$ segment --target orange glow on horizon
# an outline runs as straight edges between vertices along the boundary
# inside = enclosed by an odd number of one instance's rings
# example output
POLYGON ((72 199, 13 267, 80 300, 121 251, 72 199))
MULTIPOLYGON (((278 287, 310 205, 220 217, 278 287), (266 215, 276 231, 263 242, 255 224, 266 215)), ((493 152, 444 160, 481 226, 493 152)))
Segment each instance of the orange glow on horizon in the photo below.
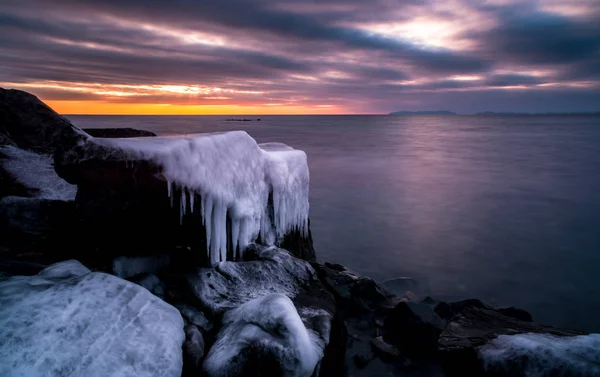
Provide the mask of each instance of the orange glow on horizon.
POLYGON ((167 104, 135 103, 115 103, 100 101, 81 101, 45 100, 41 98, 44 102, 59 114, 82 115, 305 115, 348 114, 349 112, 336 106, 330 105, 316 105, 312 106, 302 105, 287 105, 273 106, 273 104, 263 105, 248 105, 238 104, 216 105, 189 105, 167 104))

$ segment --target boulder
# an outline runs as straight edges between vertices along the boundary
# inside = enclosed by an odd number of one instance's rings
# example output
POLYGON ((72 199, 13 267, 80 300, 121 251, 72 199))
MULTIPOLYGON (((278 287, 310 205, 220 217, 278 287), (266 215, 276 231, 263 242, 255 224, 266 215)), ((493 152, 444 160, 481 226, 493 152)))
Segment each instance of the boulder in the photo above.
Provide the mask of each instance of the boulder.
POLYGON ((430 305, 412 302, 401 302, 393 309, 388 314, 384 323, 384 339, 390 343, 397 346, 402 350, 418 356, 435 352, 439 336, 447 323, 439 317, 430 305))
POLYGON ((419 288, 419 284, 413 278, 407 277, 399 277, 397 278, 389 279, 382 282, 382 286, 394 294, 401 297, 410 292, 414 293, 418 292, 419 288))
MULTIPOLYGON (((441 359, 447 376, 482 376, 486 375, 501 376, 558 375, 586 376, 595 374, 583 373, 570 373, 562 374, 561 370, 567 370, 572 367, 566 362, 555 363, 552 372, 532 373, 527 372, 536 367, 539 358, 529 358, 532 343, 540 345, 539 351, 543 354, 552 355, 543 349, 552 348, 553 342, 563 340, 571 342, 573 338, 585 334, 578 331, 559 329, 513 318, 486 308, 468 307, 453 317, 451 321, 440 336, 438 344, 441 359), (513 362, 503 366, 498 366, 503 362, 493 360, 501 360, 506 361, 511 358, 513 362), (527 338, 532 334, 542 334, 542 337, 527 338), (519 334, 530 334, 523 337, 510 338, 519 334), (500 355, 512 355, 507 358, 500 355), (544 345, 545 339, 550 341, 544 345), (504 353, 503 348, 509 350, 504 353), (486 367, 487 362, 491 363, 486 367)), ((595 358, 600 357, 600 348, 596 348, 595 358)))
POLYGON ((400 351, 394 346, 386 342, 380 335, 379 337, 372 338, 371 343, 374 351, 382 360, 390 362, 396 359, 401 357, 400 351))
POLYGON ((104 273, 92 272, 78 262, 71 260, 50 266, 34 276, 14 276, 0 281, 0 376, 105 376, 180 377, 182 370, 182 355, 181 348, 184 341, 183 320, 176 309, 137 285, 104 273))
POLYGON ((195 325, 204 332, 206 333, 211 331, 213 327, 212 324, 206 317, 202 311, 190 305, 186 304, 177 304, 176 307, 180 312, 184 319, 189 323, 195 325))
POLYGON ((333 294, 340 307, 344 309, 348 314, 355 315, 360 315, 393 307, 392 304, 396 299, 394 295, 369 278, 360 276, 341 265, 328 263, 327 262, 323 265, 312 263, 318 273, 319 277, 324 284, 333 294))
POLYGON ((306 377, 312 376, 323 354, 324 348, 323 338, 310 333, 289 297, 280 293, 273 293, 249 300, 224 315, 222 326, 215 343, 211 348, 204 363, 204 370, 209 377, 273 376, 306 377))
MULTIPOLYGON (((195 274, 188 277, 191 289, 204 309, 214 318, 224 317, 223 324, 217 336, 216 344, 226 350, 226 344, 232 343, 227 339, 236 331, 248 330, 249 335, 248 342, 260 341, 259 333, 265 335, 265 342, 271 342, 271 335, 278 339, 287 334, 272 335, 278 331, 284 331, 290 323, 297 323, 299 319, 305 329, 310 335, 311 347, 316 350, 316 363, 320 365, 320 375, 336 375, 342 372, 346 345, 345 327, 337 312, 334 299, 317 278, 315 271, 308 262, 294 257, 288 251, 274 247, 251 245, 245 252, 243 261, 235 262, 221 262, 213 268, 202 268, 195 274), (244 317, 244 310, 252 312, 251 318, 271 318, 273 322, 257 322, 261 330, 250 330, 246 323, 249 319, 244 317), (234 311, 239 314, 228 315, 234 311), (286 312, 285 316, 277 311, 286 312)), ((246 350, 242 360, 234 361, 240 365, 247 365, 248 370, 260 359, 266 357, 259 348, 251 347, 246 350)), ((216 365, 217 356, 210 356, 214 349, 210 349, 205 366, 210 375, 232 375, 216 365)), ((282 373, 289 367, 284 359, 269 359, 272 371, 282 373), (281 363, 280 367, 274 367, 272 363, 281 363)), ((263 351, 269 355, 278 354, 276 342, 271 345, 275 349, 263 351)), ((242 347, 241 343, 230 347, 242 347)))
POLYGON ((92 137, 109 138, 120 138, 143 137, 153 137, 158 135, 150 131, 130 128, 85 128, 82 130, 92 137))
POLYGON ((129 280, 143 287, 156 296, 164 300, 165 298, 166 289, 165 285, 156 275, 152 274, 140 274, 129 280))
POLYGON ((67 119, 59 115, 35 96, 23 91, 0 88, 0 134, 4 144, 15 145, 20 148, 42 153, 51 153, 60 148, 67 148, 84 142, 90 136, 76 127, 67 119))

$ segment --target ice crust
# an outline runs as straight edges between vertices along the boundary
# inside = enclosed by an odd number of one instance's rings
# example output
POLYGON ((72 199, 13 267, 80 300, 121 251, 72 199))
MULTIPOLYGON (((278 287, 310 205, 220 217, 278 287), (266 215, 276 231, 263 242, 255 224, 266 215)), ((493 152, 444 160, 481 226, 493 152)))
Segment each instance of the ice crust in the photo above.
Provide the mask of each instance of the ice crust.
POLYGON ((28 151, 12 146, 1 146, 0 153, 6 156, 0 162, 9 173, 19 182, 25 186, 33 189, 37 191, 34 197, 43 199, 62 200, 74 200, 77 190, 77 186, 68 183, 58 176, 54 169, 53 163, 53 159, 51 155, 44 155, 28 151))
POLYGON ((309 205, 308 201, 309 175, 306 153, 278 143, 259 144, 244 131, 235 131, 226 133, 204 134, 191 136, 115 139, 92 138, 93 143, 123 150, 132 159, 150 160, 162 168, 162 174, 168 181, 168 195, 181 195, 180 215, 200 209, 206 230, 207 247, 211 265, 227 260, 227 218, 231 219, 231 242, 237 258, 241 257, 246 246, 260 237, 263 244, 274 245, 288 232, 298 230, 303 234, 307 233, 309 205), (269 205, 269 196, 272 195, 272 214, 269 205), (201 203, 194 203, 197 194, 201 199, 201 203))
POLYGON ((0 376, 27 377, 46 376, 127 377, 177 377, 181 375, 183 363, 181 349, 184 339, 183 320, 177 309, 154 296, 142 287, 108 274, 92 272, 77 261, 67 261, 50 266, 35 276, 21 276, 8 278, 0 281, 0 376))
POLYGON ((554 336, 549 334, 526 333, 515 335, 501 335, 484 346, 478 349, 479 355, 483 362, 486 370, 496 372, 502 371, 508 375, 515 372, 528 377, 547 376, 600 376, 600 334, 595 334, 567 337, 554 336))
MULTIPOLYGON (((245 349, 250 348, 266 360, 274 355, 281 368, 281 376, 292 377, 307 377, 311 376, 322 355, 322 349, 313 342, 292 301, 285 294, 275 293, 248 301, 237 308, 226 313, 223 319, 223 328, 217 337, 216 343, 212 346, 203 366, 208 376, 213 377, 224 377, 240 375, 244 367, 248 367, 248 361, 244 358, 250 353, 245 349)), ((268 368, 273 366, 258 363, 257 367, 268 368)))

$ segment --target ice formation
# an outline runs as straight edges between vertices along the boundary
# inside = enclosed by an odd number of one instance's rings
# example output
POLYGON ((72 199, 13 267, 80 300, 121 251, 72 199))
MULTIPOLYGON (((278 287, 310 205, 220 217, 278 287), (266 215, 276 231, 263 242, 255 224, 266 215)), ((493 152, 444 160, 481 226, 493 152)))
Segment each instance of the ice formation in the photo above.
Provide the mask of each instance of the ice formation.
POLYGON ((260 145, 244 131, 196 135, 184 137, 166 137, 115 139, 92 138, 94 143, 120 149, 133 159, 150 160, 162 168, 162 174, 168 180, 168 196, 181 195, 180 215, 200 210, 206 229, 207 248, 211 265, 227 259, 227 217, 231 220, 231 244, 238 257, 242 255, 246 246, 260 237, 263 243, 271 245, 276 243, 289 231, 296 230, 307 233, 309 202, 308 204, 309 174, 306 154, 282 144, 274 143, 260 145), (269 205, 270 196, 272 200, 272 214, 269 205), (200 197, 200 203, 195 202, 200 197))
POLYGON ((31 152, 12 146, 2 146, 0 149, 0 154, 5 156, 1 162, 5 169, 19 182, 25 186, 37 190, 35 197, 43 199, 64 200, 74 200, 77 190, 77 186, 68 183, 58 176, 54 169, 52 156, 48 155, 43 155, 31 152))
POLYGON ((568 337, 563 337, 546 334, 527 333, 515 335, 501 335, 484 346, 480 347, 478 351, 486 369, 494 371, 502 371, 509 374, 515 370, 521 371, 519 375, 531 377, 544 376, 600 376, 600 334, 596 334, 568 337))
POLYGON ((0 281, 0 376, 30 377, 43 376, 75 376, 98 377, 104 376, 171 377, 181 377, 183 362, 181 348, 184 341, 184 322, 178 310, 149 293, 146 289, 108 274, 92 272, 78 262, 71 260, 52 265, 35 276, 10 277, 0 281))
MULTIPOLYGON (((315 346, 292 301, 286 295, 277 293, 257 298, 247 302, 237 308, 226 313, 223 319, 223 328, 217 336, 217 340, 210 350, 203 366, 208 376, 213 377, 222 377, 239 375, 244 368, 263 368, 262 373, 268 370, 272 372, 280 368, 282 376, 291 377, 311 377, 322 355, 322 349, 315 346), (272 365, 273 359, 280 365, 272 365)), ((252 370, 260 375, 261 370, 252 370)))

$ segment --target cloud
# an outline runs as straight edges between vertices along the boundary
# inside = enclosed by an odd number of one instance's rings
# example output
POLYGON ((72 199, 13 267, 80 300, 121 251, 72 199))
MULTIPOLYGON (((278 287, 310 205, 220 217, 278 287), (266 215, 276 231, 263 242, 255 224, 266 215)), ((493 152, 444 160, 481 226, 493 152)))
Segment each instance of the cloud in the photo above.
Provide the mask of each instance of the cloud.
POLYGON ((453 0, 444 3, 416 0, 399 3, 389 0, 327 0, 319 1, 293 0, 282 2, 271 0, 118 0, 57 0, 50 3, 40 0, 4 0, 0 6, 0 83, 26 88, 48 99, 88 101, 100 99, 110 102, 159 101, 163 103, 200 103, 215 101, 233 103, 330 104, 357 111, 387 111, 400 100, 412 95, 411 103, 441 98, 495 97, 513 103, 505 92, 528 98, 547 98, 539 93, 573 102, 552 88, 576 89, 584 85, 590 96, 600 91, 600 23, 594 3, 582 2, 572 10, 564 4, 522 1, 500 6, 453 0), (181 86, 189 89, 187 93, 152 92, 147 86, 181 86), (417 40, 401 33, 385 32, 387 24, 422 35, 417 40), (228 91, 227 95, 208 95, 193 91, 199 88, 210 88, 228 91), (444 34, 449 46, 426 43, 436 33, 444 34), (510 92, 510 88, 524 88, 528 91, 510 92), (427 28, 438 24, 434 34, 427 28), (103 85, 111 90, 99 90, 103 85))

